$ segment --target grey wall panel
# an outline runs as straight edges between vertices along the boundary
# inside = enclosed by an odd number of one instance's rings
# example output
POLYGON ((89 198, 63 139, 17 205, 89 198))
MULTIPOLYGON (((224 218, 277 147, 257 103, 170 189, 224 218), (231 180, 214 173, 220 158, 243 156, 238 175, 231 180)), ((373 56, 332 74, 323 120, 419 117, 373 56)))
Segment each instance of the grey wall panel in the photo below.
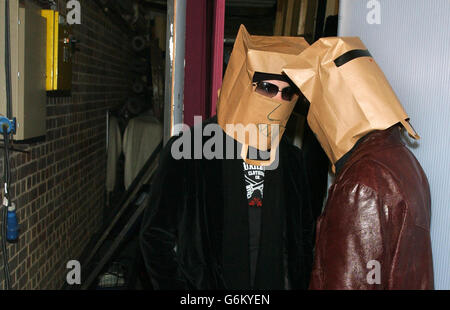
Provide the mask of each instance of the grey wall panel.
POLYGON ((383 70, 411 118, 411 123, 422 138, 412 150, 422 165, 429 179, 432 196, 432 239, 435 279, 435 288, 440 289, 450 289, 450 210, 449 206, 450 196, 449 167, 450 153, 450 34, 450 0, 435 0, 429 1, 413 0, 340 0, 340 15, 339 36, 359 36, 366 45, 383 70), (368 24, 367 15, 379 4, 380 24, 368 24))

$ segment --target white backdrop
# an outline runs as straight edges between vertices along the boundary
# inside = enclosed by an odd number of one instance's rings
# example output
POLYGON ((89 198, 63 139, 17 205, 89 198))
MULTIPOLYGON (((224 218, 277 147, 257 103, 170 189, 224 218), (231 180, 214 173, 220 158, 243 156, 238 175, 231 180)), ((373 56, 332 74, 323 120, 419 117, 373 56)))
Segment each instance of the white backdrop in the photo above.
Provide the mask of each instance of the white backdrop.
POLYGON ((450 129, 450 0, 340 0, 339 36, 359 36, 384 72, 404 106, 411 119, 411 123, 422 138, 418 143, 418 147, 411 148, 423 167, 429 180, 432 196, 432 240, 435 280, 435 289, 450 289, 450 215, 449 200, 450 184, 449 180, 450 166, 450 129))

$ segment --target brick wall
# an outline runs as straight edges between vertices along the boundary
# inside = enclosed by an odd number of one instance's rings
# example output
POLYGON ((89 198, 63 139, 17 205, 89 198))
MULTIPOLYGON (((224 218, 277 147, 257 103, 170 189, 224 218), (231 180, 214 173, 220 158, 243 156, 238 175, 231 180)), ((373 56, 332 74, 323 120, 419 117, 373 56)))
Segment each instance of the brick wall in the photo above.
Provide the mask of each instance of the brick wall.
MULTIPOLYGON (((46 137, 45 141, 32 144, 27 147, 28 154, 14 153, 11 159, 12 175, 12 186, 10 190, 18 208, 18 217, 21 229, 19 242, 8 246, 12 284, 13 289, 59 289, 64 285, 67 271, 66 263, 70 260, 78 258, 92 236, 99 228, 102 222, 105 192, 106 160, 106 109, 122 104, 128 95, 132 80, 128 62, 133 56, 131 51, 129 34, 120 23, 115 23, 101 11, 93 0, 81 0, 81 25, 74 25, 74 35, 80 42, 77 46, 81 49, 74 57, 72 96, 64 98, 48 98, 47 104, 46 137)), ((4 288, 3 258, 0 258, 0 273, 1 287, 4 288)), ((65 12, 65 0, 59 0, 59 10, 65 12)), ((3 154, 0 163, 3 167, 3 154)), ((0 174, 4 174, 1 167, 0 174)))

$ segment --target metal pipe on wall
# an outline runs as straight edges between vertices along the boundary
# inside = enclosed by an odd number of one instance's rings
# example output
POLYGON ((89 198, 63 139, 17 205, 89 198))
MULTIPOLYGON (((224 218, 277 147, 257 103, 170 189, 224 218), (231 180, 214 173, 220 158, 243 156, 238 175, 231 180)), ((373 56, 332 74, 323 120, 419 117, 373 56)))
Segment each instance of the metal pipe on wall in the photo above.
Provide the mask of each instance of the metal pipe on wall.
POLYGON ((186 0, 167 0, 167 31, 166 54, 165 98, 164 115, 164 145, 169 140, 171 136, 175 135, 175 125, 183 123, 184 76, 185 44, 186 3, 186 0))

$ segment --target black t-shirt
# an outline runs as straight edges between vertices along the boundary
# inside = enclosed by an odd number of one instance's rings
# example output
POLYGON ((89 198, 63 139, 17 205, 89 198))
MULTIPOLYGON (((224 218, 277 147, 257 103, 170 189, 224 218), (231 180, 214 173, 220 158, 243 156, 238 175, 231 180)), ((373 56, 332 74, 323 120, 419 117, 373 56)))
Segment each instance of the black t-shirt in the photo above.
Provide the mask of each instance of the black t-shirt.
POLYGON ((247 164, 243 160, 243 167, 248 204, 249 224, 249 244, 250 262, 251 284, 253 286, 255 277, 261 230, 261 223, 264 189, 264 180, 265 170, 263 166, 256 166, 247 164))

